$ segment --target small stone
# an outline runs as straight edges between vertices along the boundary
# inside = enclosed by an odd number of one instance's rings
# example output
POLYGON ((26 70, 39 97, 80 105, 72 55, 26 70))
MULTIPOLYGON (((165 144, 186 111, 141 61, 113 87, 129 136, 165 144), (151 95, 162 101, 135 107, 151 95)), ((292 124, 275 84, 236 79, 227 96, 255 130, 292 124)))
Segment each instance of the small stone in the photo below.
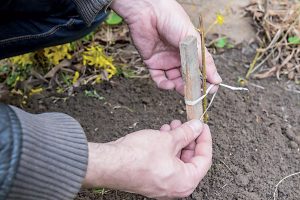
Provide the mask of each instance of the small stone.
POLYGON ((281 165, 280 168, 281 171, 286 171, 288 168, 289 167, 285 165, 281 165))
POLYGON ((247 133, 247 131, 243 129, 242 131, 241 131, 243 135, 246 135, 247 133))
POLYGON ((289 128, 286 130, 286 134, 287 138, 291 139, 289 140, 294 140, 295 136, 296 137, 292 130, 289 128))
POLYGON ((292 141, 290 143, 290 147, 293 149, 297 149, 298 148, 298 144, 296 142, 292 141))
POLYGON ((183 115, 185 112, 183 110, 179 109, 178 111, 180 115, 183 115))
POLYGON ((236 184, 243 187, 247 186, 249 183, 249 178, 245 175, 239 174, 241 175, 237 175, 235 179, 236 184))
POLYGON ((142 99, 142 103, 145 104, 149 104, 151 101, 152 100, 148 97, 143 97, 142 99))
POLYGON ((300 136, 296 136, 294 139, 295 142, 299 145, 300 145, 300 136))
POLYGON ((245 172, 249 173, 249 172, 253 171, 252 170, 250 166, 251 165, 245 164, 244 163, 244 168, 245 172))

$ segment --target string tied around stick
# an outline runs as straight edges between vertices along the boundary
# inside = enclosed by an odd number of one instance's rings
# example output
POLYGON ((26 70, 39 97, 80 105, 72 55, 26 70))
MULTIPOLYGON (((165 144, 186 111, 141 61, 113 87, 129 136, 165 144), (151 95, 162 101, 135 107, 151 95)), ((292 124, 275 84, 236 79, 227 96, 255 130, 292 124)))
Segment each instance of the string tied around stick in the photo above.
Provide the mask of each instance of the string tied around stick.
MULTIPOLYGON (((207 96, 214 86, 218 86, 213 84, 211 85, 210 85, 206 91, 206 93, 204 95, 197 99, 192 101, 190 100, 185 99, 185 104, 191 106, 193 106, 199 103, 207 96)), ((221 84, 223 83, 219 84, 219 86, 235 91, 249 91, 248 88, 241 87, 237 87, 226 85, 228 84, 221 84)), ((210 108, 215 97, 217 93, 218 92, 214 93, 212 98, 208 106, 204 112, 203 113, 201 117, 201 120, 207 112, 209 108, 210 108)))

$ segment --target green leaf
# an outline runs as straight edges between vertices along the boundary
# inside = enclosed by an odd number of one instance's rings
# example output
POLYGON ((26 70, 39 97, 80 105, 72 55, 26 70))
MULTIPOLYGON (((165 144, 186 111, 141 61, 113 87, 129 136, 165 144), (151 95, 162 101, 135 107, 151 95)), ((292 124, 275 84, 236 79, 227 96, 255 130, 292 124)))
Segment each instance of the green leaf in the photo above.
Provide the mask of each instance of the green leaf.
POLYGON ((109 25, 117 25, 121 23, 122 23, 123 20, 119 15, 112 11, 109 15, 106 20, 106 23, 109 25))
POLYGON ((288 38, 288 42, 291 44, 300 44, 300 38, 297 36, 292 36, 288 38))
POLYGON ((227 45, 228 41, 227 37, 223 37, 218 39, 217 40, 214 45, 218 48, 223 48, 227 45))

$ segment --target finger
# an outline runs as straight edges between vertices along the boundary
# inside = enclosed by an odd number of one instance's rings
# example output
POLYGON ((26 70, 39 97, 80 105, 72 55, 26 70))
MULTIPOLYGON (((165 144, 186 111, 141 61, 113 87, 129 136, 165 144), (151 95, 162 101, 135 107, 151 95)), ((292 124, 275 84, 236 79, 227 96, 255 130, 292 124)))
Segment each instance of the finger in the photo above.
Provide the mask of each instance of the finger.
POLYGON ((190 121, 185 123, 178 128, 171 131, 174 139, 175 143, 176 150, 177 152, 185 147, 193 141, 199 136, 202 131, 203 127, 203 123, 199 120, 192 120, 190 121))
POLYGON ((145 64, 147 65, 149 69, 155 69, 153 70, 163 69, 167 70, 172 69, 177 66, 179 66, 181 65, 180 56, 179 50, 175 50, 171 51, 172 50, 168 50, 166 51, 162 51, 153 55, 150 59, 146 60, 144 60, 145 64))
POLYGON ((190 162, 190 161, 194 156, 196 144, 196 141, 195 140, 193 141, 186 147, 182 150, 181 156, 181 160, 186 163, 189 162, 190 162))
POLYGON ((211 155, 212 153, 212 142, 211 133, 209 128, 207 124, 204 124, 202 132, 200 137, 198 137, 196 141, 195 154, 197 156, 202 156, 211 155), (207 148, 204 147, 206 146, 207 148))
POLYGON ((151 76, 154 82, 156 83, 158 87, 162 89, 171 90, 175 88, 175 84, 172 81, 168 80, 166 76, 164 71, 160 70, 151 70, 153 69, 149 70, 151 76))
POLYGON ((196 145, 196 141, 192 141, 188 146, 183 149, 186 150, 193 150, 194 152, 196 145))
MULTIPOLYGON (((215 85, 209 92, 209 94, 213 94, 217 92, 219 88, 219 85, 215 85)), ((210 83, 207 83, 207 88, 208 88, 212 85, 210 83)))
POLYGON ((166 131, 166 132, 171 130, 171 126, 167 124, 164 124, 160 129, 160 131, 166 131))
POLYGON ((182 150, 181 156, 180 159, 185 163, 190 163, 192 158, 194 157, 195 151, 193 150, 182 150))
POLYGON ((180 120, 173 120, 170 125, 172 130, 177 128, 181 126, 182 124, 180 120))
POLYGON ((203 178, 211 166, 212 160, 212 140, 210 131, 208 126, 204 124, 203 129, 201 135, 197 138, 196 143, 196 149, 195 147, 194 157, 190 159, 190 165, 188 165, 190 171, 191 170, 192 170, 197 173, 199 180, 203 178))
MULTIPOLYGON (((206 64, 206 71, 208 83, 209 82, 213 84, 220 84, 222 81, 222 79, 218 73, 212 56, 205 47, 206 64)), ((201 53, 198 55, 200 56, 200 60, 202 60, 201 53)))
POLYGON ((181 73, 179 69, 180 68, 176 68, 166 71, 166 75, 169 80, 171 80, 175 79, 179 77, 181 77, 181 73))
POLYGON ((182 78, 183 77, 179 77, 179 78, 172 80, 175 85, 175 86, 176 92, 177 90, 180 94, 184 95, 184 86, 185 84, 182 78))

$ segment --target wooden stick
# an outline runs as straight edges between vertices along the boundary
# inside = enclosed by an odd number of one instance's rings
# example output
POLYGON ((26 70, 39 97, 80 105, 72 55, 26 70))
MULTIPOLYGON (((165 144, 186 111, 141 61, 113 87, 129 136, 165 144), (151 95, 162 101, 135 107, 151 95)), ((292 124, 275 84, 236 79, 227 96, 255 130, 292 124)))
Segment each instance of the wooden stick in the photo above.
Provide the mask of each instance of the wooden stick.
MULTIPOLYGON (((202 62, 202 67, 203 83, 202 81, 203 87, 203 92, 205 95, 207 88, 207 84, 206 61, 206 56, 205 41, 205 37, 204 24, 203 17, 200 15, 199 19, 200 29, 201 44, 202 62)), ((203 109, 205 112, 207 108, 207 98, 206 96, 203 100, 203 109)), ((205 113, 203 119, 204 123, 207 123, 208 121, 208 115, 206 111, 205 113)))
MULTIPOLYGON (((183 76, 185 83, 185 99, 189 101, 195 101, 201 97, 201 73, 199 67, 198 51, 197 44, 197 38, 193 36, 189 36, 183 40, 180 44, 180 49, 182 69, 183 76)), ((189 120, 196 119, 200 119, 203 113, 202 102, 203 101, 201 101, 194 105, 186 105, 187 115, 187 119, 189 120)))

